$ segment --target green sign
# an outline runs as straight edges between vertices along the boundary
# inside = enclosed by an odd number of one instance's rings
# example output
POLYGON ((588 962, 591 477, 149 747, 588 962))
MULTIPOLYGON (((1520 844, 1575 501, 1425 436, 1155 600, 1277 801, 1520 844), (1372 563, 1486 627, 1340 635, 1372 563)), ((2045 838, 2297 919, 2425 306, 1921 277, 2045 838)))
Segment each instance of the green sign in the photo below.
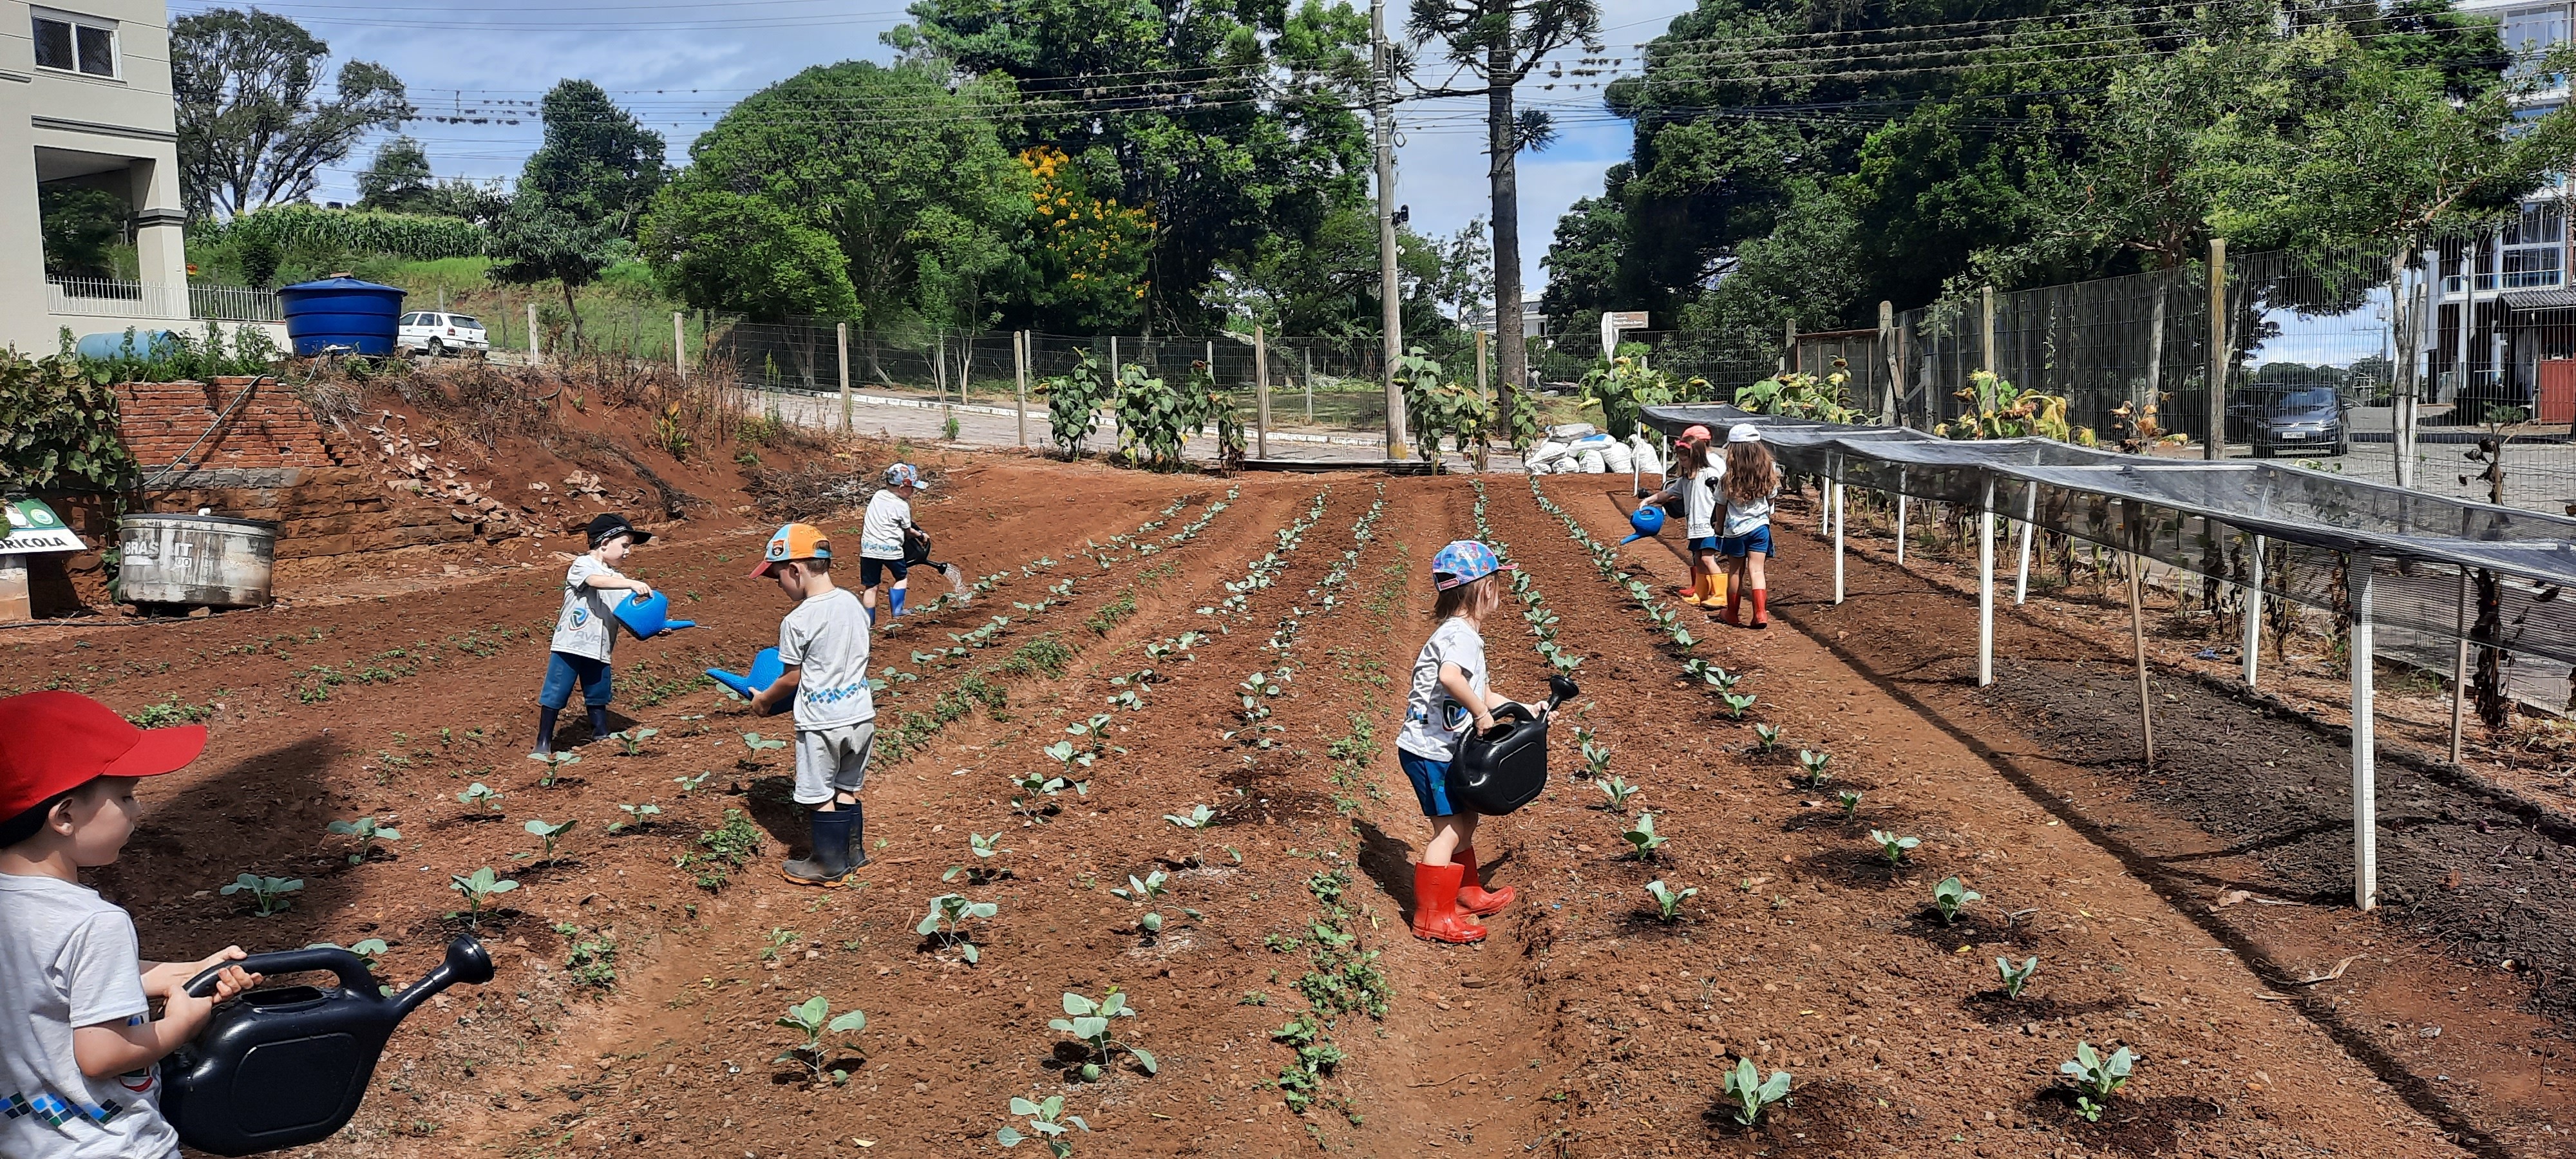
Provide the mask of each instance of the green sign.
POLYGON ((0 540, 0 554, 71 552, 85 550, 88 545, 74 532, 66 526, 58 515, 44 503, 34 498, 0 499, 0 513, 6 513, 8 535, 0 540))

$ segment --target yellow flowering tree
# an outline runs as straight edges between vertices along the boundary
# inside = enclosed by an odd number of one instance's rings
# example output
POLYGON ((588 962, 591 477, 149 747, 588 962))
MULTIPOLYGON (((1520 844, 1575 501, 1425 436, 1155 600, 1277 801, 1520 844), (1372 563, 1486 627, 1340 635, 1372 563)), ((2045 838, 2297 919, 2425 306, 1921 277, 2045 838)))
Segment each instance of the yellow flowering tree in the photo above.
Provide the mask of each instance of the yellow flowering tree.
POLYGON ((1043 144, 1020 151, 1017 159, 1032 177, 1032 212, 1021 246, 1036 327, 1086 333, 1134 328, 1141 317, 1148 288, 1147 265, 1157 225, 1147 208, 1121 204, 1115 196, 1096 196, 1092 165, 1043 144))

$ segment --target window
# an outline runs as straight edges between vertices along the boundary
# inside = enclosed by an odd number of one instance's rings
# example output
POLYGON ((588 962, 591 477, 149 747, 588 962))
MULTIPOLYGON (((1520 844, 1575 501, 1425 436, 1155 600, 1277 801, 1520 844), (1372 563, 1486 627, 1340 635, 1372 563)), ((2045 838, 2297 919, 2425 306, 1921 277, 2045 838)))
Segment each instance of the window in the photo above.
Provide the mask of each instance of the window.
MULTIPOLYGON (((2537 76, 2543 53, 2570 40, 2570 19, 2568 6, 2564 3, 2508 9, 2504 14, 2500 37, 2511 60, 2510 74, 2519 77, 2537 76)), ((2542 87, 2555 88, 2564 82, 2556 75, 2540 76, 2542 87)))
POLYGON ((39 12, 32 17, 36 62, 39 66, 112 79, 119 75, 113 23, 95 23, 62 15, 39 12))
POLYGON ((419 315, 415 313, 406 313, 399 318, 398 322, 398 326, 413 326, 418 324, 419 315))
POLYGON ((2509 220, 2499 232, 2499 284, 2506 289, 2557 286, 2564 281, 2564 211, 2556 201, 2525 202, 2518 217, 2509 220))
POLYGON ((482 324, 475 317, 460 315, 449 315, 449 321, 451 325, 462 328, 481 328, 482 324))

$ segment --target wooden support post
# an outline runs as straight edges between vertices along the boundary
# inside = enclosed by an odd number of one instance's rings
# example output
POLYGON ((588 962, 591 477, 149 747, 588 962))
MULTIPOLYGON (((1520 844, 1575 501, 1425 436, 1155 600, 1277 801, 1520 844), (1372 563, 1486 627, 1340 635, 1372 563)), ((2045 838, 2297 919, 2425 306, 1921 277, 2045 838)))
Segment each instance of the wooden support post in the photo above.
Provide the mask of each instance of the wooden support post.
POLYGON ((852 388, 849 370, 848 339, 848 326, 846 322, 836 323, 836 345, 838 364, 838 381, 841 404, 841 429, 845 435, 851 433, 854 421, 852 388))
POLYGON ((2463 734, 2470 639, 2469 605, 2471 585, 2470 570, 2462 566, 2459 579, 2456 633, 2457 637, 2450 724, 2449 763, 2456 767, 2463 763, 2463 734))
POLYGON ((2152 697, 2144 639, 2142 598, 2143 576, 2147 559, 2135 553, 2128 555, 2128 591, 2133 633, 2133 647, 2138 685, 2140 719, 2143 742, 2145 768, 2151 772, 2155 766, 2155 756, 2152 719, 2152 697))
POLYGON ((1995 587, 1995 545, 1994 484, 1990 474, 1984 485, 1979 508, 1979 597, 1977 685, 1983 687, 1993 684, 1994 605, 1995 587))
POLYGON ((2021 517, 2020 537, 2015 600, 2017 606, 2026 603, 2027 592, 2035 535, 2035 506, 2037 484, 2025 481, 2025 502, 2021 517))
POLYGON ((1990 284, 1981 288, 1981 306, 1980 310, 1981 326, 1981 368, 1990 374, 1996 371, 1996 346, 1994 289, 1990 284))
POLYGON ((1027 330, 1014 333, 1015 413, 1018 446, 1028 446, 1026 405, 1028 373, 1028 349, 1029 339, 1027 330))
MULTIPOLYGON (((1475 386, 1479 398, 1488 400, 1492 404, 1490 413, 1499 418, 1510 412, 1489 394, 1489 380, 1486 343, 1489 336, 1487 332, 1480 330, 1475 332, 1476 377, 1475 386)), ((1489 467, 1487 456, 1491 437, 1479 444, 1477 469, 1481 473, 1489 467)), ((1511 406, 1523 405, 1516 398, 1511 406)))
POLYGON ((1880 417, 1880 425, 1895 425, 1897 378, 1899 359, 1897 348, 1895 315, 1891 301, 1882 300, 1879 306, 1878 341, 1887 377, 1880 395, 1884 409, 1880 417))
POLYGON ((673 356, 675 371, 683 383, 687 381, 688 373, 685 348, 685 317, 682 311, 674 311, 672 315, 673 337, 673 356))
POLYGON ((2351 748, 2353 767, 2353 835, 2355 870, 2354 897, 2356 907, 2366 912, 2376 906, 2375 753, 2373 678, 2372 558, 2365 553, 2348 556, 2345 571, 2348 597, 2354 619, 2350 642, 2351 702, 2351 748))
POLYGON ((2225 239, 2215 237, 2210 240, 2208 277, 2209 351, 2205 396, 2208 430, 2204 446, 2204 459, 2217 460, 2225 458, 2224 427, 2226 374, 2232 360, 2228 338, 2225 281, 2225 239))
POLYGON ((1257 322, 1254 336, 1256 409, 1256 457, 1267 459, 1269 455, 1267 444, 1267 429, 1270 418, 1270 385, 1266 351, 1266 335, 1264 326, 1257 322))
POLYGON ((2265 536, 2257 535, 2253 537, 2253 555, 2249 567, 2249 583, 2244 592, 2246 608, 2241 647, 2242 680, 2248 689, 2255 689, 2258 683, 2263 601, 2265 536))

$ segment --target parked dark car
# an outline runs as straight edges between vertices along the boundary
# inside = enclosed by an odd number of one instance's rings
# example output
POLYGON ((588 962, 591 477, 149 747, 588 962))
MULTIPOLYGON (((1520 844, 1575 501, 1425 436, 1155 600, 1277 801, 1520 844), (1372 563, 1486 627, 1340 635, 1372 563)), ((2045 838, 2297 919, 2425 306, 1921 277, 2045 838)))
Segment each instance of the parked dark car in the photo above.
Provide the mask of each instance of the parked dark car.
POLYGON ((2340 456, 2346 452, 2348 440, 2346 413, 2350 406, 2333 386, 2287 386, 2270 389, 2240 389, 2230 398, 2226 418, 2226 439, 2249 446, 2255 458, 2270 458, 2282 451, 2340 456))

